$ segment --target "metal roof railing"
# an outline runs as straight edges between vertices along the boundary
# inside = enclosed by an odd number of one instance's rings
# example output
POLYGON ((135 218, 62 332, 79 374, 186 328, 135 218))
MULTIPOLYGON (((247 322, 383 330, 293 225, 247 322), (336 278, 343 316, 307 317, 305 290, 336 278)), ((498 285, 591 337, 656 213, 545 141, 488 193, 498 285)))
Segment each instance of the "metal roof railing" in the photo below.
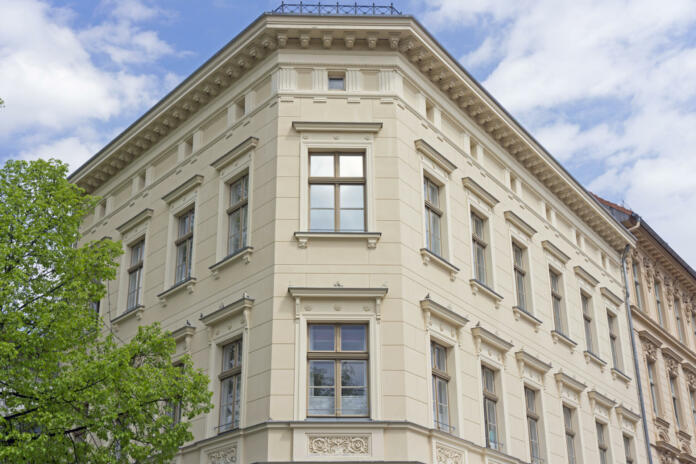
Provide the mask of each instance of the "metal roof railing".
POLYGON ((329 3, 305 3, 301 2, 297 3, 288 3, 282 2, 282 4, 270 12, 274 14, 301 15, 334 16, 400 16, 403 14, 394 7, 392 2, 388 5, 366 4, 358 4, 357 2, 353 4, 329 3))

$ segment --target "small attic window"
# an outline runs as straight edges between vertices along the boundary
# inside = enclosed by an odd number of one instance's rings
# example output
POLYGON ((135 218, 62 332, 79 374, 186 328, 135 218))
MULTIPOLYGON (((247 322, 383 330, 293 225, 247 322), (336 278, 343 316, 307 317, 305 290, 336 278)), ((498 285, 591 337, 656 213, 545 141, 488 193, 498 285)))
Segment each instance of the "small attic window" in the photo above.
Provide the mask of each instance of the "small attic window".
POLYGON ((192 135, 186 139, 183 143, 183 149, 184 157, 187 157, 192 154, 193 150, 193 137, 192 135))
POLYGON ((241 97, 233 104, 234 108, 234 116, 235 122, 239 120, 245 115, 246 111, 245 98, 241 97))
POLYGON ((426 117, 428 121, 433 122, 434 120, 434 106, 432 102, 428 100, 426 100, 426 117))
POLYGON ((328 90, 346 90, 345 83, 345 72, 330 72, 328 75, 328 90))

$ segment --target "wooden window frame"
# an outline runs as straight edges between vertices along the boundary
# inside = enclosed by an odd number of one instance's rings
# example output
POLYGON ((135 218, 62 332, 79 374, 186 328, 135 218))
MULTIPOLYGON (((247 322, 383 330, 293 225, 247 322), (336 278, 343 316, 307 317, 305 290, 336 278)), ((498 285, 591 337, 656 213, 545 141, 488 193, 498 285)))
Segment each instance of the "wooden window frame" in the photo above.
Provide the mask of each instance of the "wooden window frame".
POLYGON ((659 325, 664 329, 666 329, 665 322, 664 313, 662 305, 662 292, 661 294, 662 289, 660 281, 655 281, 653 289, 655 294, 656 309, 657 313, 658 321, 659 325))
MULTIPOLYGON (((311 150, 308 154, 308 193, 307 197, 308 205, 308 220, 309 230, 313 232, 340 233, 363 232, 367 232, 367 206, 366 155, 366 151, 333 151, 311 150), (347 231, 341 230, 340 219, 341 206, 340 205, 340 185, 361 185, 363 188, 363 228, 359 231, 347 231), (312 205, 311 194, 312 185, 332 185, 334 188, 334 202, 333 206, 334 222, 334 230, 313 229, 311 222, 312 205), (340 156, 360 156, 362 159, 362 177, 340 177, 340 156), (312 158, 315 156, 333 156, 334 177, 316 176, 311 176, 312 158)), ((350 208, 351 211, 356 208, 350 208)))
POLYGON ((618 322, 617 317, 608 310, 607 311, 607 316, 609 336, 610 346, 613 364, 615 369, 622 370, 623 368, 622 352, 620 348, 620 341, 617 326, 618 322))
POLYGON ((426 249, 439 256, 443 256, 443 240, 442 227, 444 212, 440 207, 441 201, 441 190, 443 186, 434 181, 426 174, 423 181, 424 195, 424 205, 426 217, 426 249), (438 218, 439 228, 439 236, 438 241, 439 245, 439 249, 435 250, 433 246, 434 242, 432 238, 433 235, 431 225, 431 214, 438 218), (430 191, 429 186, 432 185, 437 189, 437 204, 433 203, 429 195, 430 191))
POLYGON ((554 321, 554 326, 555 330, 563 335, 568 336, 567 323, 565 314, 562 290, 562 274, 556 271, 552 268, 549 268, 550 288, 552 303, 552 314, 554 321), (558 321, 556 316, 555 305, 556 301, 558 304, 558 321))
POLYGON ((472 211, 470 216, 471 224, 471 230, 473 257, 474 278, 485 285, 489 285, 489 281, 488 277, 489 273, 489 269, 487 253, 488 253, 488 243, 485 236, 486 235, 487 223, 488 219, 475 212, 472 211), (483 261, 480 261, 477 252, 481 248, 483 261), (480 222, 481 230, 479 235, 476 226, 478 221, 480 222), (482 268, 482 276, 480 268, 482 268))
POLYGON ((177 232, 177 238, 174 243, 175 247, 175 271, 174 275, 175 285, 185 281, 191 278, 193 247, 195 212, 195 208, 191 207, 176 216, 177 232), (187 260, 184 265, 186 270, 184 278, 178 279, 178 270, 182 265, 179 261, 179 249, 182 245, 187 247, 187 260), (181 233, 181 221, 184 220, 190 215, 190 227, 188 232, 181 233))
POLYGON ((581 291, 581 305, 583 316, 583 326, 584 324, 587 351, 598 357, 596 342, 596 336, 594 328, 591 304, 592 306, 592 297, 581 291))
POLYGON ((677 380, 677 376, 668 375, 668 379, 670 387, 670 392, 672 401, 673 411, 674 416, 677 429, 682 429, 681 422, 681 417, 680 413, 681 405, 678 389, 677 380))
POLYGON ((597 438, 597 442, 598 450, 600 458, 599 464, 610 464, 610 460, 609 445, 607 438, 607 426, 603 423, 595 420, 597 438))
POLYGON ((370 417, 371 406, 369 356, 370 347, 369 338, 369 324, 356 322, 332 322, 316 321, 307 324, 307 386, 306 391, 307 417, 310 418, 330 418, 349 417, 357 418, 370 417), (352 415, 342 414, 340 406, 342 385, 341 380, 341 361, 366 361, 365 380, 365 388, 367 395, 366 415, 352 415), (334 414, 310 414, 309 409, 309 394, 311 386, 311 375, 310 362, 314 360, 325 360, 334 361, 334 414), (340 328, 344 326, 360 326, 365 328, 365 351, 341 351, 341 332, 340 328), (312 326, 332 326, 334 329, 334 351, 329 351, 311 350, 311 335, 310 330, 312 326))
POLYGON ((447 372, 447 359, 448 349, 443 345, 431 340, 431 357, 433 388, 433 401, 435 406, 434 408, 436 415, 434 419, 436 429, 450 433, 454 431, 454 428, 451 424, 449 393, 449 383, 451 379, 450 375, 447 372), (447 422, 442 422, 439 413, 439 404, 440 404, 438 391, 436 387, 438 379, 444 381, 446 385, 447 405, 447 422), (442 349, 444 356, 444 370, 437 366, 435 362, 436 358, 435 353, 436 349, 442 349))
POLYGON ((223 399, 222 395, 224 382, 234 377, 238 377, 236 384, 235 383, 232 398, 236 397, 236 392, 242 388, 241 381, 242 381, 243 355, 243 342, 241 336, 226 343, 222 347, 222 364, 224 368, 226 349, 233 348, 233 355, 232 359, 240 361, 237 366, 221 371, 218 375, 218 379, 220 383, 220 392, 218 428, 219 432, 233 430, 239 428, 239 423, 234 424, 234 417, 236 412, 241 422, 241 410, 242 406, 241 399, 241 390, 239 393, 240 398, 239 411, 233 410, 232 417, 233 423, 222 424, 223 412, 223 399))
POLYGON ((528 299, 527 294, 527 271, 525 268, 525 255, 526 249, 513 241, 512 243, 513 261, 513 271, 515 282, 517 308, 530 313, 527 302, 528 299), (517 251, 519 251, 519 255, 520 259, 518 264, 517 260, 517 251), (517 278, 520 277, 522 284, 521 288, 517 278))
POLYGON ((127 271, 128 276, 127 301, 126 310, 129 311, 134 309, 140 305, 142 286, 142 275, 144 264, 144 255, 145 239, 142 238, 129 247, 130 251, 130 265, 127 271), (131 288, 131 276, 136 273, 136 282, 135 289, 131 288), (138 258, 138 260, 134 262, 134 257, 138 258), (134 255, 138 249, 139 250, 138 254, 134 255), (134 301, 131 301, 132 294, 134 301))
POLYGON ((542 455, 542 443, 540 431, 540 427, 541 417, 538 411, 537 395, 539 394, 539 391, 531 388, 526 385, 524 387, 524 398, 526 413, 531 464, 542 464, 543 460, 542 455), (530 421, 533 422, 536 430, 536 457, 534 454, 534 443, 532 440, 532 435, 530 427, 530 421), (529 409, 529 400, 528 402, 527 392, 531 392, 533 396, 533 409, 529 409))
POLYGON ((568 459, 568 464, 577 464, 577 457, 576 434, 574 422, 574 415, 576 410, 564 404, 562 406, 562 415, 563 415, 566 445, 566 452, 568 459), (572 451, 568 446, 568 442, 572 443, 572 451), (568 417, 566 417, 566 409, 568 412, 568 417))
POLYGON ((496 377, 499 373, 495 370, 485 365, 482 365, 482 387, 484 406, 484 422, 486 447, 500 451, 504 450, 504 445, 500 439, 501 428, 500 430, 499 403, 498 405, 499 399, 496 389, 496 377), (486 406, 487 402, 493 403, 495 416, 495 434, 497 439, 497 443, 490 443, 489 430, 490 425, 486 406), (486 382, 486 371, 490 371, 492 373, 493 383, 493 391, 487 389, 486 382))
POLYGON ((249 199, 249 174, 247 172, 239 177, 227 183, 229 207, 226 210, 228 226, 227 245, 227 255, 230 256, 241 250, 247 245, 249 209, 248 207, 249 199), (235 212, 245 210, 240 224, 239 237, 241 242, 234 247, 231 246, 233 231, 231 220, 232 216, 235 212), (234 204, 231 205, 233 188, 238 182, 242 182, 242 198, 234 204), (247 228, 246 235, 243 232, 245 226, 247 228))

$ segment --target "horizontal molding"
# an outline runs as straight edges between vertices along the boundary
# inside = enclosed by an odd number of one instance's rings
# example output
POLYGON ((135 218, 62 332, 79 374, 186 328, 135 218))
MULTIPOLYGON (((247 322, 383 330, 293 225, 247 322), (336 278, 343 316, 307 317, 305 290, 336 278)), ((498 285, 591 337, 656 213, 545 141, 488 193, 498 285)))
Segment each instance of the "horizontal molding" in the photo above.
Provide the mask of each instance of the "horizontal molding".
POLYGON ((504 216, 507 221, 515 226, 522 232, 529 237, 531 237, 538 232, 535 229, 516 214, 512 211, 509 210, 504 212, 504 216))
POLYGON ((180 185, 168 193, 163 196, 162 198, 168 205, 189 191, 201 185, 205 177, 201 175, 194 175, 185 181, 180 185))
POLYGON ((384 298, 389 290, 385 287, 369 288, 335 287, 288 287, 288 291, 291 296, 295 298, 380 298, 384 298))
POLYGON ((259 139, 256 137, 250 136, 225 154, 218 158, 210 164, 212 167, 219 171, 232 162, 240 156, 254 149, 258 146, 259 139))
POLYGON ((581 265, 577 265, 573 268, 576 275, 581 278, 594 287, 599 284, 599 280, 593 276, 585 269, 581 265))
POLYGON ((464 327, 469 321, 469 319, 438 303, 432 300, 428 295, 426 298, 420 301, 420 306, 423 311, 429 311, 436 317, 444 320, 454 325, 459 328, 464 327))
POLYGON ((377 133, 383 128, 383 122, 344 122, 300 121, 293 121, 292 124, 294 130, 298 132, 352 132, 377 133))
POLYGON ((490 207, 493 208, 500 201, 491 194, 484 188, 470 177, 463 177, 462 182, 464 187, 479 198, 490 207))
POLYGON ((564 264, 565 264, 570 260, 570 256, 567 255, 551 242, 547 240, 542 241, 542 246, 545 251, 552 255, 559 260, 564 264))
POLYGON ((458 167, 450 161, 443 155, 429 144, 422 139, 418 139, 414 142, 416 150, 424 154, 435 163, 449 174, 451 174, 458 167))
POLYGON ((234 316, 252 308, 255 300, 249 297, 245 294, 243 297, 215 311, 206 315, 201 315, 200 321, 207 326, 213 326, 234 316))
POLYGON ((117 231, 122 234, 133 228, 142 222, 151 218, 153 214, 153 210, 150 208, 146 208, 122 224, 116 227, 117 231))

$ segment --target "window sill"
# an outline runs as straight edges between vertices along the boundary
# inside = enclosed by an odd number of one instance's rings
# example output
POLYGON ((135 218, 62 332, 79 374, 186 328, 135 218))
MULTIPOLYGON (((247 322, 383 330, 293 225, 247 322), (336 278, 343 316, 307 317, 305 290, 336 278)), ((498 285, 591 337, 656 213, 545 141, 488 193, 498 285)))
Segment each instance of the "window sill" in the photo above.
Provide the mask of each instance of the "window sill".
POLYGON ((212 273, 214 279, 219 279, 219 271, 223 268, 234 262, 241 260, 247 265, 251 260, 251 255, 253 252, 253 247, 247 246, 230 255, 226 257, 209 267, 209 269, 212 273))
POLYGON ((504 297, 502 296, 483 283, 476 279, 470 279, 470 284, 473 294, 476 295, 479 291, 494 301, 496 310, 500 305, 504 297))
POLYGON ((142 315, 144 311, 144 305, 138 305, 133 308, 128 310, 110 321, 112 326, 117 326, 122 323, 134 317, 139 321, 142 319, 142 315))
POLYGON ((591 363, 592 362, 598 366, 599 366, 601 371, 604 372, 604 370, 607 364, 607 362, 603 360, 598 356, 590 351, 586 350, 583 353, 587 364, 591 363))
POLYGON ((627 385, 631 382, 631 378, 617 368, 613 368, 611 369, 612 377, 615 379, 621 380, 623 382, 627 385))
POLYGON ((527 311, 517 306, 513 306, 512 308, 514 316, 516 321, 523 320, 532 325, 533 325, 535 332, 538 332, 540 327, 543 322, 537 318, 527 311))
POLYGON ((310 240, 366 240, 368 250, 376 248, 378 242, 381 237, 381 232, 315 232, 307 231, 305 232, 295 232, 293 237, 297 240, 298 248, 307 248, 308 244, 310 240))
POLYGON ((176 294, 181 292, 184 288, 189 294, 193 293, 193 289, 197 281, 195 277, 191 277, 179 283, 178 283, 161 293, 157 295, 158 299, 165 306, 167 299, 176 294))
POLYGON ((449 272, 451 281, 454 281, 459 270, 458 268, 440 256, 432 252, 426 248, 421 248, 420 252, 424 265, 428 265, 432 262, 449 272))
POLYGON ((560 342, 562 344, 566 345, 571 351, 572 354, 578 344, 564 334, 561 333, 556 330, 552 330, 551 335, 555 344, 560 342))

